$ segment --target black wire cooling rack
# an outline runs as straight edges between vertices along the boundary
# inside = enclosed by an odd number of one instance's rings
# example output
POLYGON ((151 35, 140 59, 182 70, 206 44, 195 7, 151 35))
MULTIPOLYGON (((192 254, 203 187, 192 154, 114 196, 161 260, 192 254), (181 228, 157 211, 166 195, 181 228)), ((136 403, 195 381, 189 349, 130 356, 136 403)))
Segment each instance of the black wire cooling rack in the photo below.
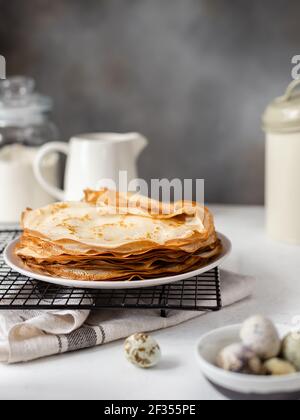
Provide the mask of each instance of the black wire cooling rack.
POLYGON ((148 288, 116 290, 87 290, 61 287, 36 281, 12 271, 4 262, 2 254, 7 244, 19 236, 21 231, 11 230, 0 231, 0 310, 49 310, 72 309, 82 309, 86 310, 107 308, 118 309, 122 308, 139 309, 156 309, 161 310, 161 315, 166 316, 168 310, 207 311, 216 311, 222 308, 220 284, 220 274, 217 268, 202 275, 183 281, 167 285, 148 288))

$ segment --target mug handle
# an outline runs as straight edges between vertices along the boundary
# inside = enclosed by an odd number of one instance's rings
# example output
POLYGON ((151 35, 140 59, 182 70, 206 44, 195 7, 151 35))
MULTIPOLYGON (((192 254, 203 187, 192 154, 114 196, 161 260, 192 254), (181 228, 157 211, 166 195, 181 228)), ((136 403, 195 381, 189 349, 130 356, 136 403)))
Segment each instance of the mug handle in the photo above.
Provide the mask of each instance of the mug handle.
POLYGON ((33 165, 34 173, 36 178, 38 182, 45 191, 52 196, 61 201, 64 201, 65 197, 65 193, 64 190, 58 188, 52 185, 44 178, 42 170, 42 165, 45 158, 48 154, 60 152, 68 156, 69 152, 69 144, 62 142, 51 142, 42 146, 38 152, 33 165))

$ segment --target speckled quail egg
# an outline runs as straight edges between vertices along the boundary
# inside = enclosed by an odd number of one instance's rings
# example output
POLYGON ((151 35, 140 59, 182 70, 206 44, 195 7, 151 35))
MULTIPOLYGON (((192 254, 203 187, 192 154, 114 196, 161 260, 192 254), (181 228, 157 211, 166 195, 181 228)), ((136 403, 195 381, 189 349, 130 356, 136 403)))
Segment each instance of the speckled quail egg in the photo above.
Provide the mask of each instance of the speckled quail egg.
POLYGON ((284 360, 277 358, 272 358, 264 363, 263 367, 266 375, 279 376, 287 375, 296 373, 296 370, 294 366, 290 363, 284 360))
POLYGON ((284 340, 283 341, 282 350, 282 354, 284 358, 295 366, 298 371, 300 371, 300 332, 296 333, 297 332, 293 332, 286 336, 284 340))
POLYGON ((273 323, 268 319, 262 316, 257 315, 246 320, 242 327, 240 334, 243 344, 247 347, 251 349, 255 352, 257 356, 264 360, 270 359, 279 355, 281 347, 281 343, 279 335, 277 330, 273 323))
POLYGON ((217 361, 217 365, 221 368, 227 371, 238 373, 253 374, 258 375, 262 373, 262 363, 261 361, 252 350, 246 347, 240 343, 236 343, 229 346, 223 349, 218 356, 217 361))
POLYGON ((156 340, 149 335, 144 333, 138 333, 129 337, 125 342, 125 350, 126 358, 133 364, 139 367, 144 368, 149 368, 157 365, 161 357, 161 353, 160 348, 156 340))

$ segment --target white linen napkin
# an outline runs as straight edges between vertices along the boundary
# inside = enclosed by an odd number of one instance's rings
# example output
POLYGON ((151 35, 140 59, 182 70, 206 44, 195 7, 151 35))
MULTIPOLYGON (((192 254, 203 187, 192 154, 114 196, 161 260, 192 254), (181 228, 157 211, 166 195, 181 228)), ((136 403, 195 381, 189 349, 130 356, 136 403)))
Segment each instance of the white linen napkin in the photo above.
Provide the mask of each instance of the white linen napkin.
MULTIPOLYGON (((0 311, 0 361, 9 364, 28 361, 50 356, 97 346, 126 337, 137 332, 148 332, 174 326, 204 314, 199 312, 179 311, 170 311, 167 318, 160 317, 160 310, 130 310, 126 309, 118 310, 108 310, 104 309, 90 312, 81 310, 37 311, 28 310, 24 311, 0 311)), ((223 305, 228 306, 249 297, 253 292, 255 281, 252 277, 239 275, 226 271, 221 271, 223 305)))

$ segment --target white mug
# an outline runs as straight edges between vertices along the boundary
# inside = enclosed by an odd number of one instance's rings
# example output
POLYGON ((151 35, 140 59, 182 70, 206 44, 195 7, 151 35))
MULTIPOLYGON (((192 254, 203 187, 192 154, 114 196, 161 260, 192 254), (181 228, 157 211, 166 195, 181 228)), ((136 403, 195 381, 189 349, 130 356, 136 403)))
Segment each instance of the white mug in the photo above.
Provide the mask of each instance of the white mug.
POLYGON ((126 171, 129 182, 137 178, 137 159, 148 143, 147 139, 138 133, 121 134, 111 133, 92 133, 73 137, 69 143, 58 142, 48 143, 41 148, 34 163, 34 170, 36 178, 43 189, 60 201, 76 201, 82 199, 84 190, 88 188, 96 189, 100 186, 106 186, 101 184, 101 180, 111 180, 118 185, 120 171, 126 171), (44 178, 42 169, 44 160, 47 154, 59 152, 67 155, 67 160, 65 178, 65 190, 62 190, 52 185, 44 178))

